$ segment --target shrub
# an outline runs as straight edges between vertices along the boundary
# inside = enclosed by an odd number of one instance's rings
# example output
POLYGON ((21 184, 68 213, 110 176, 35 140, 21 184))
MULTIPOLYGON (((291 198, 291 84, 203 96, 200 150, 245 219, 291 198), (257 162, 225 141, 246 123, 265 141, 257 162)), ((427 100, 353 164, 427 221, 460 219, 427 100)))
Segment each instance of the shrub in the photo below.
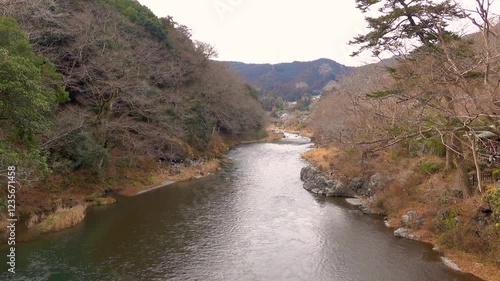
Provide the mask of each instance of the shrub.
POLYGON ((416 169, 419 172, 425 174, 430 174, 428 175, 434 174, 440 171, 444 168, 444 164, 431 161, 427 161, 429 162, 421 162, 417 164, 416 169))
POLYGON ((494 180, 500 180, 500 169, 494 169, 492 172, 492 176, 494 180))
POLYGON ((436 227, 439 231, 444 232, 452 230, 456 228, 458 224, 457 218, 460 214, 461 213, 459 208, 457 207, 452 207, 443 213, 436 221, 436 227))
POLYGON ((491 205, 493 212, 493 216, 498 226, 500 223, 500 189, 496 188, 490 190, 484 195, 483 200, 487 202, 491 205))
POLYGON ((263 139, 267 137, 268 135, 266 131, 260 128, 256 130, 256 135, 257 139, 263 139))
POLYGON ((139 2, 135 0, 102 0, 105 2, 115 7, 124 15, 132 21, 144 27, 151 35, 153 37, 158 40, 166 43, 167 47, 171 48, 172 46, 167 36, 167 33, 164 28, 161 22, 151 10, 139 2))
POLYGON ((444 157, 446 154, 446 146, 444 145, 440 139, 428 139, 425 144, 425 146, 428 151, 428 153, 435 154, 433 155, 444 157))
POLYGON ((88 169, 96 173, 99 173, 109 160, 108 150, 97 142, 97 140, 84 131, 79 131, 65 136, 59 145, 55 146, 50 149, 50 158, 51 166, 61 172, 67 172, 80 169, 88 169))

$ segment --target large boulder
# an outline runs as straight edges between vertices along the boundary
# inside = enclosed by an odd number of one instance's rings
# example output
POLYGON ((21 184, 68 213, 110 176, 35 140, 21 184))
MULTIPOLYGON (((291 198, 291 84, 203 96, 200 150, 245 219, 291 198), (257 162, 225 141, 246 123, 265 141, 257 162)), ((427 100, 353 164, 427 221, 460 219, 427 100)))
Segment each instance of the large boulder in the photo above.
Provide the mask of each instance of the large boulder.
POLYGON ((412 210, 401 216, 401 222, 406 226, 411 228, 416 229, 420 228, 423 222, 424 222, 424 218, 416 211, 412 210))
POLYGON ((403 238, 407 238, 408 234, 409 234, 409 230, 406 228, 401 227, 401 228, 396 229, 394 232, 394 236, 403 238))
POLYGON ((379 173, 375 173, 369 177, 368 181, 366 181, 358 191, 358 194, 361 195, 369 197, 372 196, 379 191, 384 189, 386 187, 388 180, 385 176, 379 173))
POLYGON ((316 168, 312 166, 307 166, 302 169, 300 174, 301 178, 304 182, 303 187, 307 190, 317 194, 321 194, 330 197, 352 197, 356 196, 356 192, 362 185, 361 179, 351 181, 349 184, 345 184, 341 181, 337 179, 333 179, 326 175, 316 168))

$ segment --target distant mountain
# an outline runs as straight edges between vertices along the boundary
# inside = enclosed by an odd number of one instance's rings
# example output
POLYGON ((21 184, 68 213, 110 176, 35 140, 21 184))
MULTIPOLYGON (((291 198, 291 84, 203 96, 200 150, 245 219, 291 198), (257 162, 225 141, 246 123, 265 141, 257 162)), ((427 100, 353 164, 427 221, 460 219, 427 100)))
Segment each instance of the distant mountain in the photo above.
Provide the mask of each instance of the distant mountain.
POLYGON ((347 67, 329 59, 322 58, 314 61, 306 62, 299 62, 297 61, 289 63, 271 64, 248 64, 240 62, 229 62, 235 71, 241 74, 247 81, 258 89, 261 96, 275 96, 283 98, 286 101, 295 101, 299 100, 306 94, 310 94, 315 95, 320 93, 323 87, 333 80, 337 80, 337 77, 350 71, 352 67, 347 67))

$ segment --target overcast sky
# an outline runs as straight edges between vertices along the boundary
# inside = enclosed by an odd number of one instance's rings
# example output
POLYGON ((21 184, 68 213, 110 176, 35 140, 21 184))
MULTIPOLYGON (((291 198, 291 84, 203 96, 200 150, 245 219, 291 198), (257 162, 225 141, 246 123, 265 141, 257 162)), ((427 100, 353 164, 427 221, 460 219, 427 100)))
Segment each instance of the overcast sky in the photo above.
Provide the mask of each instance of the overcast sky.
MULTIPOLYGON (((273 63, 297 61, 308 61, 320 58, 329 58, 346 65, 355 66, 373 62, 369 53, 362 56, 353 58, 349 56, 356 48, 346 44, 356 35, 366 31, 364 17, 362 13, 356 9, 354 0, 139 0, 142 4, 147 6, 159 17, 172 16, 175 21, 189 27, 193 34, 193 39, 202 41, 215 46, 219 54, 217 60, 232 60, 250 63, 273 63)), ((469 8, 474 7, 475 0, 460 0, 469 8)), ((499 3, 495 3, 494 12, 500 13, 499 3)))

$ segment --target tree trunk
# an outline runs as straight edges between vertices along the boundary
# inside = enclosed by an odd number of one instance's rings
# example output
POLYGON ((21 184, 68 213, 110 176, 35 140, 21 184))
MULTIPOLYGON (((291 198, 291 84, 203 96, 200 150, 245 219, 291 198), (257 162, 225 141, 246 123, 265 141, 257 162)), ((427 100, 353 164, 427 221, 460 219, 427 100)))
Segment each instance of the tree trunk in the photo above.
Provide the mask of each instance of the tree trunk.
POLYGON ((449 136, 445 136, 445 140, 447 143, 445 144, 446 150, 446 164, 445 169, 447 170, 451 170, 453 167, 453 158, 454 152, 451 148, 453 147, 454 149, 453 136, 454 135, 447 135, 449 136))
POLYGON ((454 163, 456 171, 457 177, 455 178, 459 181, 455 182, 455 183, 460 190, 462 190, 464 198, 469 198, 472 194, 472 190, 470 181, 465 164, 465 160, 463 156, 457 153, 456 152, 454 159, 454 163))
POLYGON ((481 194, 483 192, 483 188, 481 174, 481 170, 479 165, 479 161, 477 153, 476 144, 476 138, 475 136, 467 135, 468 138, 471 144, 472 151, 473 157, 473 162, 474 162, 477 179, 478 189, 481 194))

